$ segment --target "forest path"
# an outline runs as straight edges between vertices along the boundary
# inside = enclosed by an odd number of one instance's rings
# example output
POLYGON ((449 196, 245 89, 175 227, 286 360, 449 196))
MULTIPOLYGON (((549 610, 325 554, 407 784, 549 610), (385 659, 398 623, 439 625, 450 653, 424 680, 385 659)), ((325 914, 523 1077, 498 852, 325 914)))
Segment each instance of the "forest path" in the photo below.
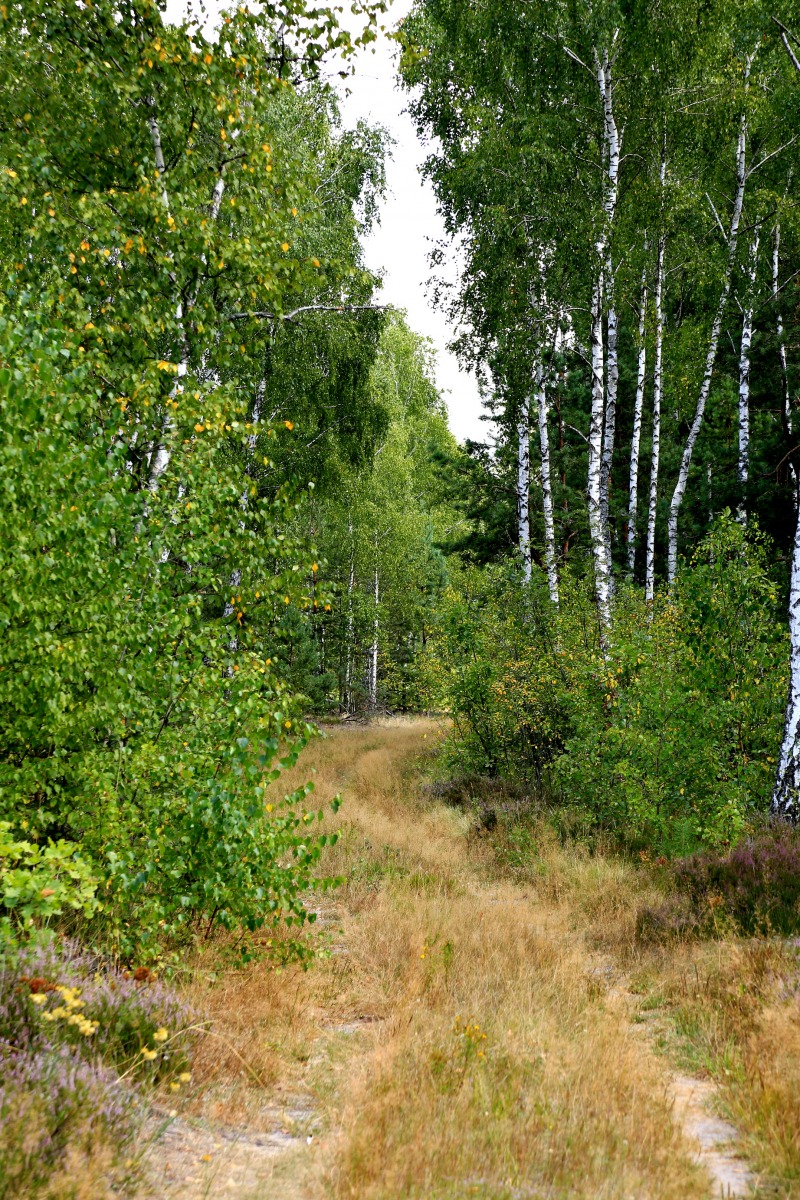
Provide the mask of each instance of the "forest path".
POLYGON ((416 719, 334 729, 308 751, 285 785, 296 786, 315 766, 317 800, 326 801, 342 791, 341 837, 325 868, 348 877, 347 887, 323 895, 316 938, 322 952, 310 972, 254 965, 242 970, 199 972, 195 998, 214 1019, 215 1038, 204 1041, 195 1070, 194 1096, 154 1119, 143 1152, 152 1196, 172 1200, 319 1200, 323 1197, 516 1200, 526 1197, 679 1200, 750 1194, 752 1180, 728 1140, 736 1133, 714 1117, 710 1084, 673 1075, 638 1016, 623 962, 632 896, 613 861, 520 842, 512 824, 507 844, 480 830, 475 814, 444 806, 423 789, 420 780, 441 732, 433 721, 416 719), (513 865, 519 855, 532 854, 540 867, 523 879, 513 865), (597 950, 598 923, 605 931, 605 945, 597 950))

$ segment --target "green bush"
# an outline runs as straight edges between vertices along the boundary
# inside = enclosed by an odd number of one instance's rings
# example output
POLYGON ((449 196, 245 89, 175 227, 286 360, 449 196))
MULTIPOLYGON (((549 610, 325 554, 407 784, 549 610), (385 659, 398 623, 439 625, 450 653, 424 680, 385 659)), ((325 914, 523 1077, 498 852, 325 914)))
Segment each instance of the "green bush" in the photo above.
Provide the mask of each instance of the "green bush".
POLYGON ((535 782, 557 804, 580 809, 594 823, 614 829, 633 847, 653 847, 668 854, 687 853, 698 845, 723 846, 737 839, 751 816, 767 808, 780 736, 786 665, 785 634, 777 618, 778 597, 768 571, 765 539, 725 516, 700 547, 671 598, 661 597, 651 611, 638 590, 621 588, 616 598, 614 631, 607 655, 601 650, 595 610, 588 581, 564 574, 560 612, 553 611, 539 582, 524 596, 514 569, 494 568, 467 573, 461 588, 450 593, 434 652, 444 683, 441 701, 453 714, 454 730, 448 753, 459 769, 518 776, 535 782))
POLYGON ((44 846, 24 841, 17 841, 11 836, 9 823, 0 821, 0 934, 6 942, 15 941, 24 928, 62 914, 66 908, 81 912, 86 917, 93 916, 100 906, 96 896, 98 881, 89 865, 81 857, 77 845, 61 840, 55 843, 51 840, 44 846))

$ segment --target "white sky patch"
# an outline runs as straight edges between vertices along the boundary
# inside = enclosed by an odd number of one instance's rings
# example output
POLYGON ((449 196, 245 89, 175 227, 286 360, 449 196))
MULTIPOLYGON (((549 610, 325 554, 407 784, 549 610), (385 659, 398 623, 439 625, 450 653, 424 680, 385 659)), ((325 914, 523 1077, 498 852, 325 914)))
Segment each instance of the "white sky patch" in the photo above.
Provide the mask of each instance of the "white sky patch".
MULTIPOLYGON (((427 152, 406 109, 407 95, 397 87, 395 61, 398 44, 379 33, 378 41, 356 55, 354 73, 342 86, 341 111, 345 128, 353 128, 359 119, 386 127, 395 143, 387 169, 387 195, 381 206, 380 223, 365 241, 365 266, 384 275, 379 300, 405 310, 411 327, 431 340, 436 352, 436 380, 447 404, 451 428, 458 439, 485 441, 491 437, 492 427, 481 419, 482 408, 476 377, 461 370, 455 356, 446 347, 455 334, 445 315, 434 307, 425 290, 431 271, 428 257, 435 243, 445 237, 432 188, 420 173, 427 152)), ((395 0, 382 22, 391 29, 409 12, 413 0, 395 0)), ((182 20, 190 6, 188 0, 167 0, 167 20, 182 20)), ((210 25, 216 25, 215 16, 224 6, 216 0, 210 0, 203 6, 210 25)))
MULTIPOLYGON (((476 377, 461 370, 455 356, 446 347, 455 334, 444 313, 435 308, 425 292, 431 272, 429 255, 435 244, 446 237, 431 185, 420 174, 428 150, 418 137, 414 123, 406 110, 408 95, 397 86, 395 61, 398 51, 397 43, 380 34, 377 42, 357 54, 354 73, 343 86, 349 94, 342 96, 341 107, 345 127, 353 127, 360 118, 386 127, 395 143, 387 169, 387 195, 381 207, 380 223, 365 241, 366 267, 384 273, 381 299, 407 312, 410 327, 430 338, 437 352, 437 382, 447 403, 451 428, 458 439, 487 440, 491 429, 480 419, 482 408, 476 377)), ((409 12, 413 0, 394 0, 384 21, 391 29, 409 12)))

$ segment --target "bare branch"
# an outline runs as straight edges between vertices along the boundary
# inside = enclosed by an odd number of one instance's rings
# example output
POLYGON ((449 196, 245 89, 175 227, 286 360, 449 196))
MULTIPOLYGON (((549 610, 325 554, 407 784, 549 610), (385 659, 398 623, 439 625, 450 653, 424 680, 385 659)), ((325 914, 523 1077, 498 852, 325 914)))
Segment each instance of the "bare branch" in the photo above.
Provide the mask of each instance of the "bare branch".
POLYGON ((718 213, 708 192, 706 192, 706 196, 717 224, 723 236, 727 242, 727 235, 724 228, 718 213))
POLYGON ((231 321, 236 321, 250 319, 261 319, 288 322, 308 312, 330 312, 345 313, 364 311, 389 311, 392 306, 375 304, 353 305, 342 304, 336 305, 313 304, 299 307, 285 314, 263 311, 246 312, 231 314, 227 319, 231 321))
POLYGON ((800 45, 796 36, 789 31, 785 25, 774 16, 770 18, 778 27, 781 31, 781 38, 792 63, 797 71, 800 72, 800 61, 792 48, 789 39, 794 40, 796 44, 800 45))

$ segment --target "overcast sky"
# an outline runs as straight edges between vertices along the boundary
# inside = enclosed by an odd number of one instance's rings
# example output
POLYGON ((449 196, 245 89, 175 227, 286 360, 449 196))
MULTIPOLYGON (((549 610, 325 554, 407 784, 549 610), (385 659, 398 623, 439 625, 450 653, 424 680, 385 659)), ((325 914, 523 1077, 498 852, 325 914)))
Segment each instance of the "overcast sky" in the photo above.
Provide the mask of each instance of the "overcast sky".
MULTIPOLYGON (((433 244, 445 235, 430 185, 419 175, 426 151, 406 110, 407 96, 396 87, 394 62, 397 45, 381 34, 373 54, 371 47, 358 55, 354 75, 345 85, 350 94, 342 99, 342 113, 346 127, 355 124, 360 117, 387 127, 395 142, 387 171, 388 193, 382 208, 380 224, 366 242, 367 267, 384 271, 383 299, 407 311, 411 327, 429 337, 437 349, 438 381, 448 404, 451 428, 458 438, 486 439, 488 425, 480 420, 481 406, 475 377, 461 371, 454 356, 445 349, 453 334, 443 314, 435 309, 426 297, 426 284, 431 272, 428 256, 433 244)), ((385 23, 392 28, 410 10, 412 0, 394 0, 385 23)))
MULTIPOLYGON (((376 45, 358 53, 354 73, 345 86, 349 94, 342 97, 342 114, 345 127, 353 127, 361 117, 388 129, 395 143, 387 168, 388 192, 381 211, 381 222, 366 242, 366 267, 384 272, 384 282, 380 299, 407 311, 410 327, 430 338, 437 352, 437 381, 448 405, 451 428, 457 437, 484 440, 489 432, 486 423, 480 420, 481 406, 475 377, 461 371, 454 356, 445 349, 453 334, 442 313, 436 310, 426 297, 426 284, 431 272, 428 257, 433 243, 445 236, 430 185, 422 180, 419 172, 426 152, 405 109, 406 97, 395 87, 395 44, 382 33, 376 45)), ((413 0, 394 0, 384 21, 389 29, 395 26, 410 9, 413 0)), ((187 13, 188 0, 167 0, 167 18, 180 19, 187 13)), ((205 9, 210 15, 222 8, 222 3, 206 0, 205 9)))

